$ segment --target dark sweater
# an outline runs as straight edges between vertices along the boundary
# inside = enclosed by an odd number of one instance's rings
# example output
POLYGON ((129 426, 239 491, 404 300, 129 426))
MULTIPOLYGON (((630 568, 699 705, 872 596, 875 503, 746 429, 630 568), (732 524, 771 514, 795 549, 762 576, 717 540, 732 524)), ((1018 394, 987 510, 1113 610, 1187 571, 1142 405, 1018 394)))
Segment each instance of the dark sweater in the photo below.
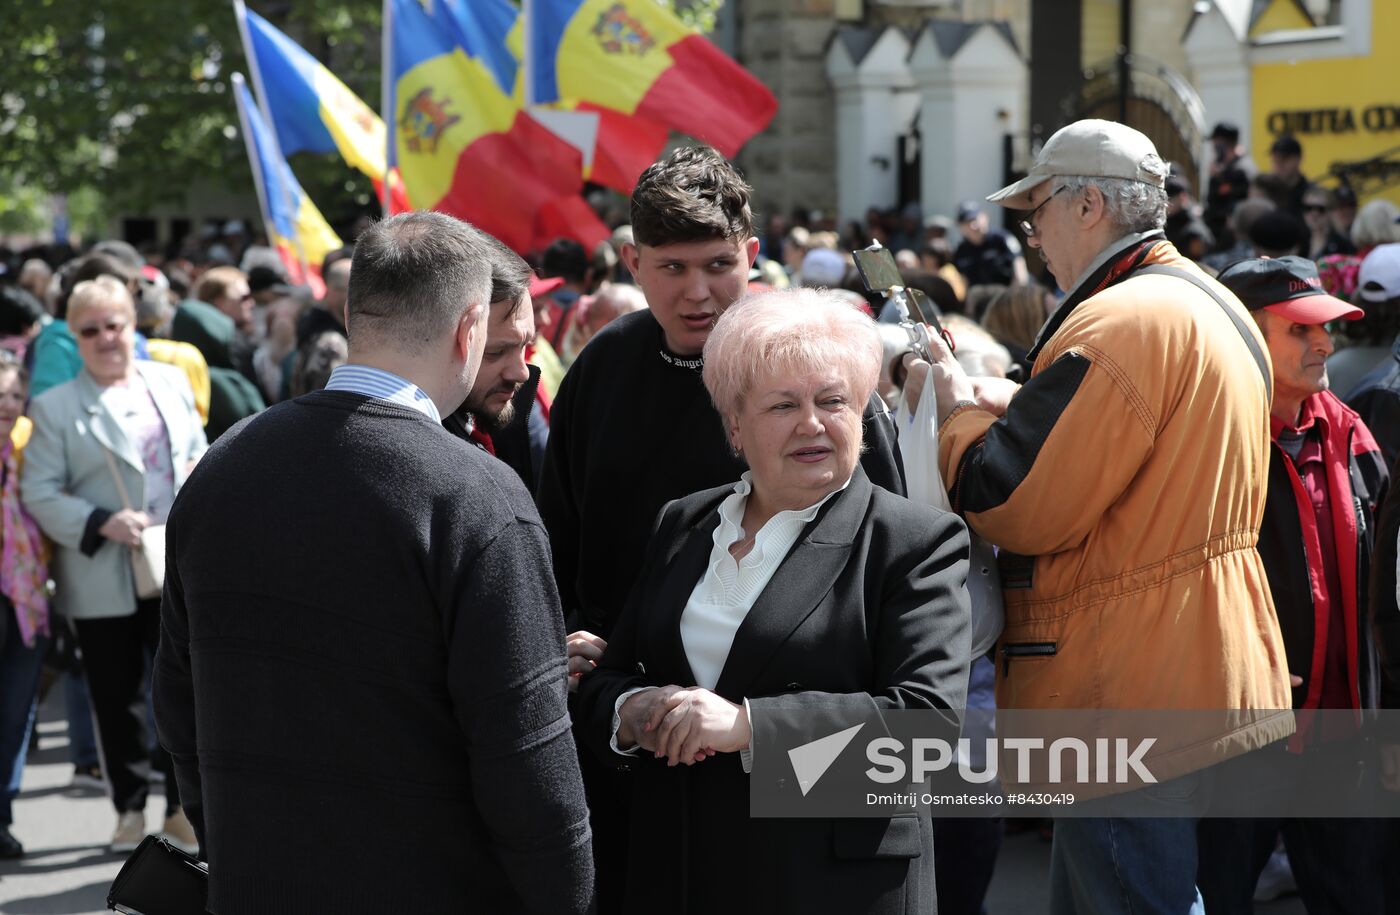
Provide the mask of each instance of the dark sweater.
POLYGON ((209 907, 216 913, 584 911, 593 882, 586 811, 566 707, 563 629, 544 531, 526 490, 508 467, 460 441, 417 411, 359 395, 321 391, 277 406, 232 428, 206 455, 180 493, 168 525, 168 567, 155 683, 158 727, 211 869, 209 907))
MULTIPOLYGON (((661 508, 669 501, 739 479, 746 466, 732 451, 698 370, 663 356, 663 331, 648 310, 617 318, 592 339, 567 373, 551 410, 549 439, 536 498, 549 533, 559 591, 571 624, 607 638, 640 571, 648 539, 661 508)), ((865 413, 863 466, 871 482, 902 495, 905 490, 893 423, 886 413, 876 413, 874 396, 865 413)))

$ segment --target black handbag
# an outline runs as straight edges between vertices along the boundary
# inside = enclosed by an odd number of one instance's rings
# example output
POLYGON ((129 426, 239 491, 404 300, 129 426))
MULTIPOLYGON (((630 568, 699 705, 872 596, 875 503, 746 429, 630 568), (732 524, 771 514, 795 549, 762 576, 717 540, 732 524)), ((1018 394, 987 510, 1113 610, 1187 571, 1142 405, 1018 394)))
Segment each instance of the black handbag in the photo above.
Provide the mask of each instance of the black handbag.
POLYGON ((145 838, 127 860, 114 880, 107 896, 108 909, 129 915, 206 915, 208 880, 207 866, 162 838, 152 835, 145 838))
POLYGON ((44 665, 57 673, 68 673, 79 675, 83 672, 81 653, 71 621, 67 617, 56 612, 50 612, 50 636, 44 660, 44 665))

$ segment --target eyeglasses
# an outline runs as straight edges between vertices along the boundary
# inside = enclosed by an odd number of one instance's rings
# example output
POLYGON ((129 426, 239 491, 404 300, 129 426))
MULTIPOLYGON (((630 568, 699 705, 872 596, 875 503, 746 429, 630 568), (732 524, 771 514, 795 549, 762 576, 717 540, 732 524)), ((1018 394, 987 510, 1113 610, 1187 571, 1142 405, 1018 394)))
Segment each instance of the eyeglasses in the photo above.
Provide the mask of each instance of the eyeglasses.
POLYGON ((1305 205, 1303 209, 1307 212, 1318 213, 1323 213, 1327 212, 1327 206, 1320 204, 1313 204, 1311 205, 1305 205))
POLYGON ((129 326, 129 322, 114 319, 101 324, 86 325, 77 329, 77 335, 84 339, 95 339, 104 331, 115 334, 120 334, 129 326))
POLYGON ((1066 189, 1067 185, 1063 185, 1048 196, 1037 206, 1033 209, 1022 219, 1018 222, 1018 226, 1022 232, 1028 239, 1034 237, 1037 233, 1037 229, 1034 223, 1034 218, 1037 213, 1057 195, 1062 191, 1066 189))

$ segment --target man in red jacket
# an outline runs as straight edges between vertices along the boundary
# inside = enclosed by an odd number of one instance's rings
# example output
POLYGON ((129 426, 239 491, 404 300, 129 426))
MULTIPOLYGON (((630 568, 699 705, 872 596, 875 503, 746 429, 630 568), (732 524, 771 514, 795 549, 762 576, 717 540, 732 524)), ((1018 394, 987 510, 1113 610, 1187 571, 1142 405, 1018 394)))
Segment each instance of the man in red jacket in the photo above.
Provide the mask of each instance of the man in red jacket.
MULTIPOLYGON (((1294 709, 1370 709, 1379 707, 1378 653, 1368 620, 1368 590, 1376 513, 1388 486, 1387 466, 1374 439, 1358 415, 1328 390, 1326 358, 1334 350, 1326 323, 1361 318, 1363 310, 1324 293, 1314 262, 1293 256, 1245 260, 1229 267, 1218 277, 1249 309, 1267 341, 1273 367, 1272 440, 1267 500, 1259 544, 1294 680, 1294 709)), ((1252 891, 1280 830, 1307 910, 1362 913, 1384 911, 1374 820, 1293 819, 1289 820, 1202 820, 1198 882, 1209 913, 1250 911, 1252 891)), ((1302 714, 1286 765, 1296 770, 1299 791, 1326 760, 1361 759, 1362 744, 1351 716, 1312 718, 1302 714)))

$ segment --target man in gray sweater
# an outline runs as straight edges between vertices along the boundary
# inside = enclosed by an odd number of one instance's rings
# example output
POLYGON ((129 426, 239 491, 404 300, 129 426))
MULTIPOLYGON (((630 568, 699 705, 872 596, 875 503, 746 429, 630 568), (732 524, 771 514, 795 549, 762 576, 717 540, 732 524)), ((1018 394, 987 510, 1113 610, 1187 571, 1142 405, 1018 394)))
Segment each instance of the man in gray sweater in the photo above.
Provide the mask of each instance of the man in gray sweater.
POLYGON ((491 247, 480 231, 440 213, 410 213, 379 222, 357 244, 348 292, 350 363, 335 370, 326 389, 283 403, 232 428, 204 458, 180 494, 168 525, 168 565, 156 675, 156 720, 210 867, 209 909, 225 915, 310 912, 585 911, 594 889, 588 820, 566 706, 564 631, 545 532, 526 489, 508 467, 443 430, 439 420, 465 400, 481 362, 491 284, 491 247))

